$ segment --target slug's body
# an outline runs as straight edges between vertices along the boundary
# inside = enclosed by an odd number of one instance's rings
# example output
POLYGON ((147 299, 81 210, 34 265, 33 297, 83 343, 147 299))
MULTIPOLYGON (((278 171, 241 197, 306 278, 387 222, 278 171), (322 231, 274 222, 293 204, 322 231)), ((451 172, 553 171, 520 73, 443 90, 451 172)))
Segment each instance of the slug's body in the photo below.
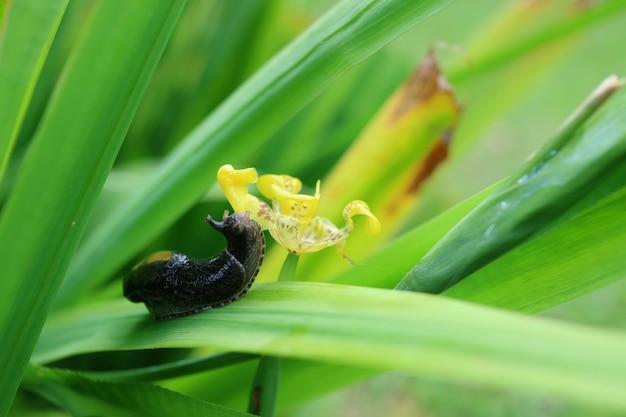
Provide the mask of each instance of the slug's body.
POLYGON ((236 213, 229 216, 226 211, 222 222, 215 221, 208 215, 207 220, 212 227, 223 234, 227 240, 227 248, 215 257, 204 260, 193 260, 183 254, 172 252, 159 252, 149 257, 134 268, 124 279, 124 296, 133 302, 144 302, 155 320, 166 320, 188 315, 212 308, 222 307, 242 297, 251 286, 258 272, 263 259, 265 248, 265 240, 261 227, 246 214, 236 213))

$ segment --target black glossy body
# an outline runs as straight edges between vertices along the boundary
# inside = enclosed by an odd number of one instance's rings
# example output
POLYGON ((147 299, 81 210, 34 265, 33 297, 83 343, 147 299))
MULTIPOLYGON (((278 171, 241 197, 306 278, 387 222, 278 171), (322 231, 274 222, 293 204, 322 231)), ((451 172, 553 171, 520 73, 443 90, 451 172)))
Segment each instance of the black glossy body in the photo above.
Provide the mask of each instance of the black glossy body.
POLYGON ((222 233, 227 239, 227 248, 215 257, 204 260, 193 260, 183 254, 172 252, 159 253, 156 261, 154 255, 138 265, 124 278, 124 296, 134 302, 144 302, 155 320, 166 320, 196 313, 207 309, 221 307, 241 298, 251 286, 258 272, 263 259, 265 248, 265 240, 261 227, 246 214, 235 213, 229 216, 226 211, 222 222, 217 222, 207 215, 207 220, 212 227, 222 233))

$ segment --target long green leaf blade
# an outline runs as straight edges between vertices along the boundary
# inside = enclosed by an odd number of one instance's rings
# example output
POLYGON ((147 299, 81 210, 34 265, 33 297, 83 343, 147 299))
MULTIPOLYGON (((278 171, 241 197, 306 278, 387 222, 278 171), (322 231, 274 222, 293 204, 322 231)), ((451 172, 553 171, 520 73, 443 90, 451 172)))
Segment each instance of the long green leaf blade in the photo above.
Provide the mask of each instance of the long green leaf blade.
POLYGON ((445 292, 446 296, 531 314, 542 312, 626 277, 626 259, 623 255, 622 245, 626 240, 626 223, 623 218, 626 205, 626 187, 620 191, 569 222, 524 244, 493 262, 445 292))
POLYGON ((0 356, 3 370, 0 374, 0 416, 5 415, 53 299, 84 229, 87 218, 117 153, 133 113, 184 2, 159 2, 150 7, 137 3, 133 6, 121 0, 99 2, 48 107, 47 112, 24 160, 14 189, 4 208, 0 220, 0 251, 3 255, 3 289, 0 295, 0 330, 4 343, 0 356), (112 23, 117 29, 110 31, 112 23))
POLYGON ((296 282, 257 285, 245 298, 224 308, 168 322, 152 322, 143 307, 116 302, 80 311, 62 313, 46 327, 32 360, 40 363, 83 352, 170 347, 208 346, 220 349, 317 360, 359 366, 376 370, 400 370, 449 379, 505 387, 539 391, 625 410, 626 364, 622 359, 626 346, 626 336, 568 324, 533 318, 426 294, 313 283, 296 282))
POLYGON ((55 0, 46 2, 32 1, 18 1, 12 3, 3 19, 0 29, 0 89, 3 103, 0 107, 0 182, 3 178, 10 155, 37 80, 50 45, 69 0, 55 0))
POLYGON ((112 381, 135 382, 154 381, 173 378, 215 369, 259 358, 256 355, 235 353, 221 353, 200 357, 186 358, 181 360, 126 370, 100 371, 81 371, 81 375, 97 380, 103 381, 112 381))
POLYGON ((62 370, 40 367, 27 370, 25 377, 23 387, 37 394, 75 416, 103 416, 120 417, 133 416, 176 417, 180 416, 191 417, 213 416, 218 417, 244 417, 250 414, 231 409, 215 404, 187 397, 180 394, 154 385, 123 382, 109 382, 93 380, 75 373, 62 370))

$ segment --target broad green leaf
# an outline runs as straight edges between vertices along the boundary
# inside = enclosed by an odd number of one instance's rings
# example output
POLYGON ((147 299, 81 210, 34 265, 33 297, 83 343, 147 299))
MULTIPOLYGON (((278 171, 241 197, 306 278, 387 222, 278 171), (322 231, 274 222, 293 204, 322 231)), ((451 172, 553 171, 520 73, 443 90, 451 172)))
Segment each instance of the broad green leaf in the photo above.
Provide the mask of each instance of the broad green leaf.
POLYGON ((260 283, 243 299, 224 308, 167 322, 152 322, 143 307, 116 301, 80 311, 60 313, 46 326, 33 357, 35 364, 85 352, 170 347, 191 347, 204 346, 220 349, 317 360, 363 367, 375 370, 399 370, 459 381, 542 392, 597 404, 601 406, 626 410, 626 400, 623 395, 626 385, 626 363, 621 359, 626 348, 626 336, 569 324, 533 318, 426 294, 315 283, 260 283))
MULTIPOLYGON (((544 311, 609 284, 624 277, 622 271, 626 270, 621 253, 621 244, 626 238, 626 224, 622 215, 625 199, 625 187, 586 210, 577 217, 534 239, 530 239, 443 293, 451 297, 526 313, 536 313, 544 311)), ((426 254, 443 235, 448 230, 492 191, 493 187, 483 191, 472 198, 402 236, 345 272, 333 277, 332 282, 345 284, 383 288, 393 288, 413 260, 426 254)))
POLYGON ((23 1, 12 1, 7 13, 0 20, 3 24, 0 28, 0 89, 3 103, 0 107, 0 181, 2 180, 18 133, 27 107, 51 43, 69 0, 57 0, 42 2, 25 0, 23 1))
POLYGON ((444 236, 430 252, 426 254, 418 264, 410 270, 398 285, 397 289, 438 293, 448 288, 533 236, 546 231, 565 221, 569 220, 583 209, 625 185, 624 179, 625 169, 619 161, 626 156, 626 123, 622 116, 626 108, 626 92, 620 91, 593 116, 588 117, 621 85, 615 77, 609 79, 563 127, 554 139, 548 142, 520 168, 505 180, 469 214, 444 236))
POLYGON ((15 186, 1 213, 0 224, 0 251, 3 255, 3 289, 0 295, 0 330, 4 345, 0 352, 0 361, 4 367, 0 377, 0 416, 5 415, 53 299, 84 229, 87 218, 112 164, 142 92, 154 68, 183 3, 179 1, 158 3, 148 9, 142 4, 130 5, 122 1, 104 1, 97 4, 48 106, 46 114, 22 164, 15 186), (115 32, 110 30, 112 23, 116 28, 115 32))
POLYGON ((621 248, 626 240, 626 222, 624 218, 624 208, 626 204, 626 187, 619 192, 586 211, 581 215, 545 234, 527 242, 476 272, 463 281, 443 293, 448 296, 465 300, 531 314, 544 311, 626 277, 626 259, 621 248))
POLYGON ((59 305, 69 305, 78 292, 101 283, 187 209, 214 183, 218 167, 225 163, 236 164, 251 152, 300 108, 346 70, 449 2, 445 0, 410 2, 402 0, 346 0, 337 5, 315 24, 278 54, 245 83, 208 117, 166 158, 149 183, 124 205, 113 211, 108 219, 99 224, 82 246, 75 259, 59 294, 59 305))
POLYGON ((196 416, 239 417, 250 416, 250 414, 231 409, 215 404, 191 398, 163 388, 148 384, 96 381, 72 372, 42 367, 28 368, 24 378, 23 388, 39 395, 74 416, 86 417, 95 416, 128 417, 133 416, 142 417, 146 416, 163 417, 196 416))

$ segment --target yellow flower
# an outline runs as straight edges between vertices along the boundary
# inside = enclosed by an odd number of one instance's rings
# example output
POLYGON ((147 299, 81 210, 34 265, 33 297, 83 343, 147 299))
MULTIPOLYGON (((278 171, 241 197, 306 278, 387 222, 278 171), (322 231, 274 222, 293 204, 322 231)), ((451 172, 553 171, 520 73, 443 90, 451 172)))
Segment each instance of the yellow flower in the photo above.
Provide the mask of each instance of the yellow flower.
POLYGON ((380 224, 365 202, 357 200, 351 202, 343 209, 343 216, 346 221, 345 227, 339 228, 326 218, 316 216, 320 197, 320 181, 316 185, 315 195, 298 194, 302 187, 300 179, 285 175, 264 175, 259 178, 255 168, 236 170, 230 165, 224 165, 218 171, 218 182, 231 205, 236 212, 250 212, 251 218, 258 222, 264 230, 268 230, 273 238, 292 253, 298 254, 314 252, 336 244, 338 250, 342 251, 346 240, 354 228, 353 216, 360 215, 367 216, 366 233, 373 234, 380 232, 380 224), (248 184, 258 182, 258 188, 261 194, 272 201, 271 207, 262 200, 248 193, 248 184))

